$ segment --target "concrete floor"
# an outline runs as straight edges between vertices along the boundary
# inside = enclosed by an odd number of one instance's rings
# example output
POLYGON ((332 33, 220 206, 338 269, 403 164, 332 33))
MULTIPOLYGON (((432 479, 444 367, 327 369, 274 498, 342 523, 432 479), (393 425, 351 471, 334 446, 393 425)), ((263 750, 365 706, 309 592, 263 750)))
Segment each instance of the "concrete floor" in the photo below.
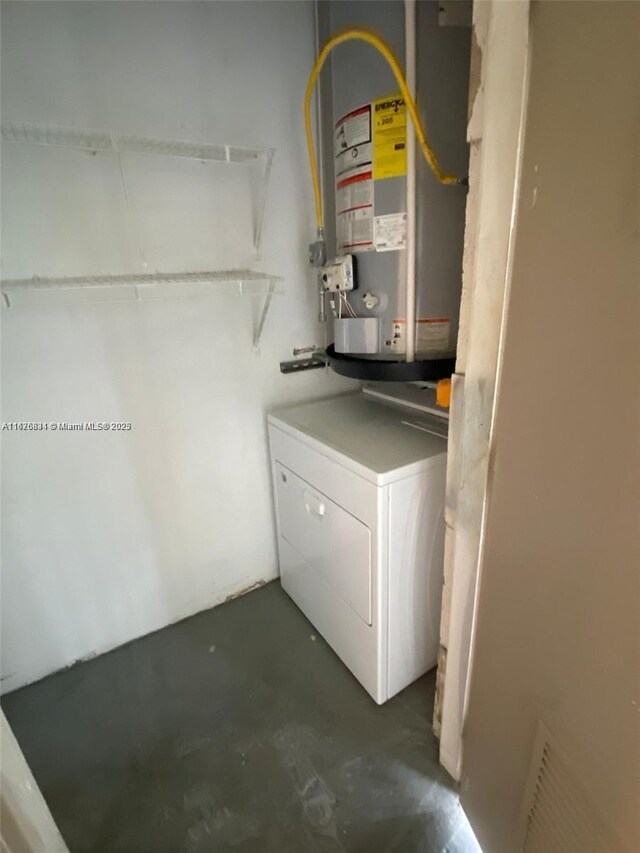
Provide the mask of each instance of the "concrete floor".
POLYGON ((4 709, 72 853, 315 853, 354 851, 369 853, 474 853, 478 851, 448 776, 437 764, 436 743, 430 730, 435 676, 432 672, 383 706, 377 707, 276 582, 220 607, 205 612, 3 697, 4 709))

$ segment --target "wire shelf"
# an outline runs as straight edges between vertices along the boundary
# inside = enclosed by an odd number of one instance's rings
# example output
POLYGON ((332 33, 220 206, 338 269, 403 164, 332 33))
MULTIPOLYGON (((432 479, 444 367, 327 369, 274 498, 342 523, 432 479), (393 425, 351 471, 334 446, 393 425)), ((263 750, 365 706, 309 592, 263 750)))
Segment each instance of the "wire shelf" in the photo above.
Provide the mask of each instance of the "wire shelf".
MULTIPOLYGON (((256 257, 259 257, 268 184, 275 150, 271 148, 251 148, 227 144, 152 137, 23 121, 9 121, 0 123, 0 137, 4 143, 33 146, 47 146, 114 155, 117 159, 123 196, 131 223, 131 233, 138 236, 140 258, 145 268, 148 264, 139 239, 141 225, 131 215, 131 191, 128 185, 127 168, 136 164, 120 155, 154 155, 208 162, 256 165, 250 172, 252 207, 253 240, 256 257)), ((209 271, 56 277, 37 277, 2 280, 2 298, 5 307, 54 306, 166 299, 184 296, 206 296, 212 293, 229 292, 227 288, 210 286, 227 284, 235 285, 241 295, 263 297, 264 303, 255 329, 254 348, 258 345, 272 297, 281 291, 275 289, 281 277, 245 269, 209 271)))
POLYGON ((8 121, 0 123, 0 137, 4 143, 23 145, 46 146, 79 150, 95 154, 101 152, 119 157, 122 180, 126 184, 125 171, 121 155, 152 155, 201 161, 234 164, 256 164, 260 177, 253 185, 253 226, 256 257, 260 257, 260 247, 263 225, 267 191, 275 148, 252 148, 235 145, 146 136, 25 121, 8 121))
MULTIPOLYGON (((246 269, 236 270, 158 273, 127 275, 110 275, 63 277, 45 277, 37 276, 21 279, 8 279, 2 281, 2 289, 4 293, 27 290, 89 288, 102 288, 121 285, 142 286, 150 286, 164 284, 186 285, 195 284, 235 283, 239 285, 266 285, 273 281, 282 281, 282 277, 246 269)), ((253 288, 257 295, 261 295, 258 288, 253 288)))
POLYGON ((283 277, 246 269, 235 270, 159 273, 128 275, 109 275, 47 278, 36 276, 26 279, 2 280, 2 297, 5 308, 30 307, 54 307, 168 299, 192 296, 206 296, 231 292, 224 285, 233 285, 241 296, 265 298, 254 328, 253 347, 257 350, 273 296, 284 293, 276 287, 283 277))
POLYGON ((130 134, 120 134, 111 132, 36 123, 24 122, 1 122, 0 133, 3 142, 47 146, 66 147, 95 152, 100 151, 120 153, 148 154, 232 163, 241 163, 262 158, 270 161, 274 153, 274 148, 249 148, 232 145, 174 139, 138 136, 130 134))

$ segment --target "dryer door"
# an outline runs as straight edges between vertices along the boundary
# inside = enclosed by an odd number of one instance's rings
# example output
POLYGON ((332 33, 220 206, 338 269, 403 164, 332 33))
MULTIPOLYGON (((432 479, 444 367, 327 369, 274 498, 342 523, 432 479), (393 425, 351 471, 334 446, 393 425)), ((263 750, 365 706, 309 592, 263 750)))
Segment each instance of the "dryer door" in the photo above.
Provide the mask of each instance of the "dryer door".
POLYGON ((281 464, 276 462, 276 489, 281 535, 299 554, 349 606, 367 624, 371 625, 371 534, 369 528, 340 506, 281 464))

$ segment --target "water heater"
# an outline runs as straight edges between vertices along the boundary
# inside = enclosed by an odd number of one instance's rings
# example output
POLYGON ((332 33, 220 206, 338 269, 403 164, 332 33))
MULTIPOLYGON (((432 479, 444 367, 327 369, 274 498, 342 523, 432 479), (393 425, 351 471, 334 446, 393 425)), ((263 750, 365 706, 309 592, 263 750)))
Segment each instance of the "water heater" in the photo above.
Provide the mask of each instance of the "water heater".
MULTIPOLYGON (((407 263, 412 264, 415 252, 414 359, 419 362, 451 356, 455 352, 462 277, 462 259, 466 189, 460 185, 443 185, 435 177, 418 150, 415 161, 415 238, 406 232, 412 196, 407 200, 407 142, 414 131, 402 93, 387 61, 366 42, 352 40, 333 49, 320 78, 320 108, 322 187, 327 263, 335 267, 353 257, 356 272, 350 287, 326 293, 333 310, 326 312, 334 326, 334 353, 358 357, 356 361, 405 361, 407 350, 407 263)), ((468 173, 468 151, 466 136, 470 44, 470 27, 444 26, 437 2, 426 0, 415 5, 415 103, 423 125, 445 168, 462 176, 468 173)), ((353 27, 381 34, 405 72, 405 3, 381 0, 336 0, 318 4, 320 42, 353 27)), ((396 378, 421 378, 416 374, 396 378)), ((362 378, 386 378, 382 374, 362 378)))

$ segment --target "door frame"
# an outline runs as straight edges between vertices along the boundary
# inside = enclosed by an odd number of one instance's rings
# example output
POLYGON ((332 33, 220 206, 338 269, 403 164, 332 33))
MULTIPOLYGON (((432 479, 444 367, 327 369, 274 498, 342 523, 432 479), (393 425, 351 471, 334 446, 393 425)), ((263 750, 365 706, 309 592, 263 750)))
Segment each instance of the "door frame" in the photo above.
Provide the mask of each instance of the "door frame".
POLYGON ((472 662, 477 596, 482 560, 485 505, 492 458, 492 427, 497 398, 519 195, 528 91, 530 48, 530 0, 475 0, 473 11, 473 37, 468 134, 470 146, 470 186, 466 216, 461 307, 456 369, 453 379, 447 474, 445 576, 442 614, 439 682, 441 689, 436 701, 436 730, 440 736, 440 761, 454 779, 460 781, 463 756, 463 734, 472 662))
POLYGON ((49 809, 3 712, 0 710, 0 727, 1 755, 0 780, 0 853, 70 853, 57 827, 49 809))

